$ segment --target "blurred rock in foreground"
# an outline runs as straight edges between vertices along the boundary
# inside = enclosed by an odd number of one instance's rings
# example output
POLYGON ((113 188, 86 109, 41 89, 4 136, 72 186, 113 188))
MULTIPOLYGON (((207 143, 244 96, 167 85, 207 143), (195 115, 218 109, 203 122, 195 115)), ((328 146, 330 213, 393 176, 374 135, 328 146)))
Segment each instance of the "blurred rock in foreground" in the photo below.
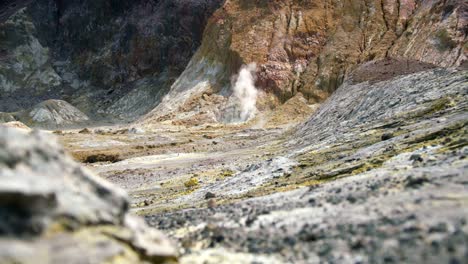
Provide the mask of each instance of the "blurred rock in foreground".
POLYGON ((36 131, 29 134, 22 133, 13 128, 0 127, 0 263, 170 263, 176 261, 176 251, 168 240, 158 231, 148 228, 144 222, 128 213, 128 200, 125 192, 100 179, 84 169, 67 156, 61 147, 55 141, 44 134, 36 131))

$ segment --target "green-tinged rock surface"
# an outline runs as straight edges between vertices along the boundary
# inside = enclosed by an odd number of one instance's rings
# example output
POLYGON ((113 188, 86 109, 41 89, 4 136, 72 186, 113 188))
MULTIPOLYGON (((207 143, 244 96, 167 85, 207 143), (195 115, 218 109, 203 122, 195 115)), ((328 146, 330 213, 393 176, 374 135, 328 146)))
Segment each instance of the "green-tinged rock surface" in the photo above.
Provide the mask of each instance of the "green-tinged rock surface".
POLYGON ((14 117, 15 116, 9 113, 6 113, 0 112, 0 123, 4 123, 9 122, 16 121, 16 118, 14 117))
POLYGON ((143 221, 129 214, 127 196, 124 191, 101 179, 79 165, 69 158, 55 140, 40 132, 22 133, 13 128, 0 127, 0 263, 7 263, 153 263, 168 263, 176 260, 176 252, 170 242, 160 233, 147 227, 143 221))
POLYGON ((5 22, 0 25, 0 48, 1 52, 0 69, 0 85, 2 93, 0 99, 2 111, 15 111, 22 110, 27 107, 32 106, 31 104, 38 103, 42 95, 54 92, 59 94, 61 86, 62 80, 52 67, 50 59, 50 50, 42 45, 38 39, 35 25, 27 13, 25 9, 21 9, 5 22), (23 96, 20 101, 17 97, 23 96))

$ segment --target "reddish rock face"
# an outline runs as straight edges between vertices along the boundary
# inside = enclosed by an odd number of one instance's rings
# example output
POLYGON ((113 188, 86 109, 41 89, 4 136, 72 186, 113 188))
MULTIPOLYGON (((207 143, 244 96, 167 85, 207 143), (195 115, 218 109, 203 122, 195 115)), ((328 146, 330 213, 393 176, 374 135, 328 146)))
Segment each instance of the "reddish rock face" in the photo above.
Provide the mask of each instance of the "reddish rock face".
POLYGON ((201 50, 203 54, 212 59, 226 64, 237 69, 241 63, 257 62, 259 64, 258 83, 263 89, 274 93, 283 101, 300 91, 311 101, 321 101, 334 91, 357 65, 373 60, 387 57, 406 58, 429 63, 444 67, 459 66, 466 60, 467 5, 460 1, 371 0, 359 1, 305 1, 227 0, 211 19, 207 28, 201 50))

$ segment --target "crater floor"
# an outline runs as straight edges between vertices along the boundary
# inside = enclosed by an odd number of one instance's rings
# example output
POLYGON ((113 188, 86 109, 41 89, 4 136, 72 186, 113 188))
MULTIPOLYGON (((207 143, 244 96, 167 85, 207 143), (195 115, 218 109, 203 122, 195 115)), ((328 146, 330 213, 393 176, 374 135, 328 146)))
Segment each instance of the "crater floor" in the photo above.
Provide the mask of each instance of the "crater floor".
POLYGON ((468 194, 467 101, 468 73, 462 70, 434 69, 375 83, 345 83, 303 125, 253 130, 250 123, 239 125, 210 125, 188 128, 159 124, 129 127, 102 127, 79 131, 73 130, 57 132, 60 139, 72 155, 98 174, 131 192, 133 213, 144 215, 149 224, 168 233, 180 246, 182 263, 370 263, 462 263, 467 259, 468 225, 468 194))

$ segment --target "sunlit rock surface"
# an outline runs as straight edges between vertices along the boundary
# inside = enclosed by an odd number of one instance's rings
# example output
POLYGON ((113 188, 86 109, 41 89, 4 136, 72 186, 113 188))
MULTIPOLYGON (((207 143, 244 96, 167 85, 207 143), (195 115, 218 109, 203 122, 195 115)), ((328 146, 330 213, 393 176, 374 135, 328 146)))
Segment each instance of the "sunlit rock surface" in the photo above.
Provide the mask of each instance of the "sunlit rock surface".
POLYGON ((48 100, 35 106, 30 110, 26 112, 24 119, 28 121, 32 125, 37 127, 50 128, 54 128, 70 126, 84 125, 88 120, 89 122, 89 117, 73 106, 68 103, 64 101, 58 100, 48 100))
MULTIPOLYGON (((456 67, 466 65, 466 46, 467 8, 463 1, 456 0, 448 1, 382 1, 378 0, 354 1, 267 1, 228 0, 211 16, 204 34, 202 44, 183 74, 176 82, 160 105, 144 118, 151 122, 168 119, 168 111, 174 112, 169 119, 180 113, 178 119, 184 119, 184 114, 191 116, 206 116, 206 112, 216 114, 216 110, 204 107, 203 95, 217 93, 227 97, 232 93, 230 78, 237 73, 241 65, 254 62, 258 65, 257 86, 267 93, 260 96, 258 105, 279 105, 300 92, 312 104, 322 102, 340 86, 358 66, 369 61, 390 58, 421 62, 444 67, 456 67), (275 94, 275 99, 271 100, 270 94, 275 94)), ((224 101, 219 99, 218 105, 222 108, 224 101)))

